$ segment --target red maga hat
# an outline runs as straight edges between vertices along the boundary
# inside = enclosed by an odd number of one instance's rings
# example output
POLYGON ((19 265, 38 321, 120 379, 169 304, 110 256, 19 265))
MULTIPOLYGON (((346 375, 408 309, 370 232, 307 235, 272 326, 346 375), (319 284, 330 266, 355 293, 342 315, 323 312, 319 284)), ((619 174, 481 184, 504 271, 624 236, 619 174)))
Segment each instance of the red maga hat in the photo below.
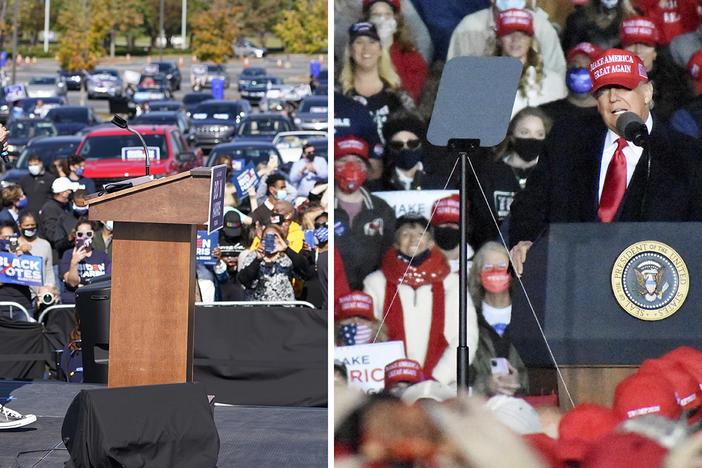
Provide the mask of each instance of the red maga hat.
POLYGON ((342 138, 336 138, 334 142, 334 159, 336 160, 348 155, 356 155, 367 161, 369 156, 368 149, 368 145, 366 141, 353 135, 350 135, 342 138))
POLYGON ((604 86, 620 86, 630 89, 634 89, 641 82, 648 81, 646 69, 640 58, 635 54, 626 50, 620 49, 607 49, 594 60, 590 64, 589 72, 593 86, 592 91, 593 95, 600 88, 604 86))
POLYGON ((421 382, 425 379, 424 378, 421 365, 416 361, 409 359, 404 358, 393 361, 385 366, 385 380, 384 385, 386 390, 391 388, 396 384, 402 382, 407 382, 413 384, 421 382))
POLYGON ((676 421, 682 413, 682 409, 678 404, 672 387, 662 376, 636 373, 619 382, 615 390, 613 409, 616 415, 622 420, 650 414, 656 414, 676 421))
POLYGON ((648 46, 655 47, 659 40, 659 35, 655 23, 646 17, 640 16, 636 16, 623 21, 620 30, 621 47, 627 47, 630 45, 640 43, 648 46))
POLYGON ((579 467, 583 468, 660 468, 668 450, 649 438, 635 433, 613 433, 603 438, 592 446, 586 455, 583 462, 579 467))
POLYGON ((431 224, 436 226, 437 225, 448 223, 458 224, 460 216, 460 200, 458 194, 454 194, 448 197, 442 198, 434 202, 432 212, 431 224))
POLYGON ((337 302, 338 304, 335 320, 339 320, 352 317, 361 317, 370 321, 374 321, 373 306, 373 300, 371 296, 361 291, 353 291, 345 295, 339 297, 337 302))
POLYGON ((530 36, 534 35, 533 19, 532 14, 525 10, 515 9, 509 9, 500 12, 497 19, 497 36, 501 37, 517 31, 522 31, 530 36))
POLYGON ((579 54, 586 55, 591 61, 593 60, 602 53, 602 49, 596 45, 588 42, 581 42, 576 45, 567 52, 566 59, 568 61, 572 60, 572 58, 579 54))
POLYGON ((563 416, 559 424, 558 454, 562 461, 582 461, 589 447, 596 442, 614 431, 620 421, 612 409, 596 404, 584 403, 575 407, 563 416))

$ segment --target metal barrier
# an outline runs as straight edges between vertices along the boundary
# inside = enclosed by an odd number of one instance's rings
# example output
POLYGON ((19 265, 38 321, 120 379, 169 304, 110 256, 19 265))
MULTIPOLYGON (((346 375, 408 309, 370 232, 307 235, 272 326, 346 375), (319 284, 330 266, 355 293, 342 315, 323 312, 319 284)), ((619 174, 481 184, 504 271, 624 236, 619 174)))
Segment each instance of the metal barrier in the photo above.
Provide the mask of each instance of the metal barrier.
POLYGON ((273 306, 295 307, 299 306, 306 307, 313 309, 317 309, 314 305, 306 301, 220 301, 216 302, 196 302, 194 306, 202 306, 206 307, 221 306, 273 306))
POLYGON ((58 304, 49 307, 43 310, 39 317, 37 321, 43 323, 44 323, 44 319, 49 312, 58 309, 71 309, 75 308, 75 304, 58 304))
POLYGON ((0 307, 5 306, 10 306, 10 318, 14 319, 13 308, 19 309, 25 316, 27 322, 37 322, 30 314, 25 307, 15 302, 7 301, 0 301, 0 307))

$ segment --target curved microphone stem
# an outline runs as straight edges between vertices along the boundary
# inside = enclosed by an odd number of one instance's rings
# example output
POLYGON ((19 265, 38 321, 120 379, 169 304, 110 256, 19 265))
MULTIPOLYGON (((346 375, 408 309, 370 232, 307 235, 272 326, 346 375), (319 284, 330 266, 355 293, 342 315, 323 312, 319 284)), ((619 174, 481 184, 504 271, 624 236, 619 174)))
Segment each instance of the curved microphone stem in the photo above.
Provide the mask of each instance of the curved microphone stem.
POLYGON ((149 176, 150 170, 150 161, 148 149, 144 139, 143 138, 140 133, 133 129, 128 127, 124 128, 130 132, 136 135, 142 143, 145 154, 145 175, 149 176))

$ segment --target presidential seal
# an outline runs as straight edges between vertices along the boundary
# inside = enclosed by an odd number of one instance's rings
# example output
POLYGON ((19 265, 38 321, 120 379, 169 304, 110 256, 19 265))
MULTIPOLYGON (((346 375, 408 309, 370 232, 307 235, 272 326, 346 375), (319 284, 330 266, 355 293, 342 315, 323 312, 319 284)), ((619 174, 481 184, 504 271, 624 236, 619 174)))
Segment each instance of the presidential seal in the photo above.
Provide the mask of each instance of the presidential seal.
POLYGON ((638 319, 649 321, 662 320, 672 315, 681 307, 687 296, 689 289, 689 275, 687 267, 680 255, 668 245, 655 241, 642 241, 629 246, 619 255, 614 264, 611 277, 612 290, 619 305, 628 313, 638 319))

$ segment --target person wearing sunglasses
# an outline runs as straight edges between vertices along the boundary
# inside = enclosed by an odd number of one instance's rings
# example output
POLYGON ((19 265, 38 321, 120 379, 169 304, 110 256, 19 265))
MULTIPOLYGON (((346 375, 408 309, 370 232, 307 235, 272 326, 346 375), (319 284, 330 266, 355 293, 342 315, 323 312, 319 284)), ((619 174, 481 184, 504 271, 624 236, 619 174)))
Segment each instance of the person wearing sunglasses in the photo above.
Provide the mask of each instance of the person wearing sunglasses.
POLYGON ((104 251, 95 249, 93 244, 95 233, 92 223, 83 217, 77 224, 73 233, 75 241, 73 249, 64 252, 60 265, 60 277, 65 281, 65 287, 60 301, 65 304, 75 304, 75 291, 86 284, 95 277, 103 276, 111 273, 111 259, 104 251))
POLYGON ((383 127, 383 133, 386 141, 384 154, 385 168, 382 190, 419 190, 427 188, 427 184, 433 185, 427 176, 422 160, 424 155, 423 146, 423 140, 425 133, 426 125, 420 118, 408 113, 404 113, 395 116, 388 120, 383 127))

